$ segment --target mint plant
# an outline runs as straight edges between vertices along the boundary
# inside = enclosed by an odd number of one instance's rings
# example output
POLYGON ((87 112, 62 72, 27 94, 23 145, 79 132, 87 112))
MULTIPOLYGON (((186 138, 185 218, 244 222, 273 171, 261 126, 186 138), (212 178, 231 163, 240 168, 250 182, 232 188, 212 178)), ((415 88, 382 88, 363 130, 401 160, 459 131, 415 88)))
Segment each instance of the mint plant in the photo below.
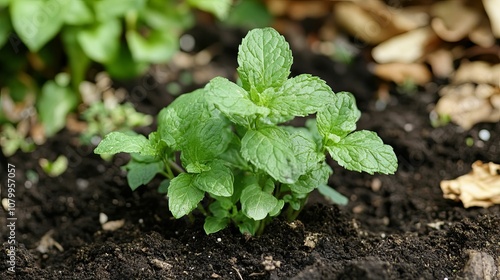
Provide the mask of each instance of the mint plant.
POLYGON ((238 61, 239 82, 234 83, 223 77, 215 77, 204 88, 181 96, 161 111, 158 117, 158 129, 147 137, 140 135, 128 135, 114 131, 104 138, 94 152, 98 154, 132 153, 131 162, 125 167, 128 171, 128 181, 132 189, 149 182, 159 173, 167 178, 160 184, 159 191, 167 193, 170 211, 176 219, 189 214, 197 208, 206 216, 204 227, 207 234, 217 232, 232 223, 238 227, 242 233, 260 234, 272 218, 282 214, 292 221, 302 209, 312 191, 320 186, 326 194, 327 183, 332 170, 326 162, 326 151, 342 166, 349 170, 393 174, 397 168, 397 160, 392 148, 384 144, 375 132, 367 131, 355 131, 360 114, 352 94, 345 92, 334 93, 328 85, 320 78, 305 74, 289 78, 293 54, 284 38, 271 28, 251 30, 239 46, 238 61), (297 117, 313 115, 317 118, 310 118, 305 127, 293 127, 285 124, 297 117), (181 161, 175 161, 179 153, 181 161))

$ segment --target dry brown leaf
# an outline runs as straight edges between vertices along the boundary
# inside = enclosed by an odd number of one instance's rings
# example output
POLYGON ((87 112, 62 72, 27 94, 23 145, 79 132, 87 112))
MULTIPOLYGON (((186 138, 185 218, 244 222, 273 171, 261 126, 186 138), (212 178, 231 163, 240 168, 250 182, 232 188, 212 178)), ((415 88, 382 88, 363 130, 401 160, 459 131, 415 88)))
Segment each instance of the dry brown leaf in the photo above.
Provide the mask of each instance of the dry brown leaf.
POLYGON ((447 1, 437 2, 431 6, 431 14, 436 17, 431 20, 431 25, 433 29, 439 37, 446 41, 452 42, 456 42, 464 38, 473 31, 480 22, 482 15, 481 11, 472 7, 468 7, 464 5, 463 1, 455 0, 451 0, 447 1))
POLYGON ((480 84, 484 83, 492 85, 499 86, 500 84, 500 64, 496 64, 492 65, 486 62, 482 61, 475 61, 473 62, 463 62, 457 70, 452 80, 453 83, 457 84, 469 82, 480 84))
POLYGON ((435 33, 428 27, 424 27, 407 32, 394 37, 376 46, 372 51, 373 58, 379 63, 399 62, 410 63, 415 62, 423 56, 427 47, 436 37, 435 33))
POLYGON ((418 63, 413 63, 409 64, 403 63, 389 63, 387 64, 379 64, 375 65, 374 70, 375 75, 383 79, 394 82, 398 84, 402 84, 405 82, 410 81, 414 83, 419 85, 423 85, 429 82, 432 76, 430 72, 426 66, 422 64, 418 63))
POLYGON ((488 15, 493 33, 496 38, 500 38, 500 0, 483 0, 483 5, 488 15))
POLYGON ((448 77, 452 74, 454 70, 453 61, 453 55, 451 51, 446 49, 440 49, 428 54, 426 58, 432 69, 434 75, 439 78, 444 78, 448 77))
POLYGON ((470 129, 474 124, 482 122, 496 122, 500 121, 500 108, 496 107, 494 102, 500 95, 500 88, 491 86, 484 84, 477 86, 477 87, 471 83, 467 83, 460 85, 450 85, 443 88, 440 92, 442 96, 436 105, 435 111, 440 115, 445 115, 450 117, 452 121, 456 123, 466 130, 470 129))
POLYGON ((295 20, 302 20, 306 18, 317 18, 327 16, 331 10, 331 6, 332 2, 328 1, 312 0, 305 1, 295 0, 283 0, 277 1, 273 0, 269 0, 265 2, 269 11, 269 12, 275 16, 282 16, 286 15, 295 20))
POLYGON ((468 174, 461 176, 454 180, 445 180, 441 181, 440 186, 444 194, 445 198, 463 202, 465 208, 476 206, 483 207, 488 207, 496 204, 500 204, 500 165, 490 162, 486 164, 480 161, 477 161, 472 164, 472 171, 468 174))
POLYGON ((119 220, 109 221, 101 225, 103 230, 106 231, 115 231, 124 226, 125 222, 124 218, 119 220))
POLYGON ((350 33, 368 44, 378 44, 400 33, 407 31, 396 26, 393 21, 394 13, 390 10, 380 1, 370 0, 372 1, 348 2, 336 2, 334 8, 334 16, 338 23, 350 33))
POLYGON ((493 34, 490 26, 487 21, 488 20, 484 20, 468 35, 470 40, 479 46, 484 47, 482 48, 487 48, 491 47, 495 45, 495 38, 493 34))

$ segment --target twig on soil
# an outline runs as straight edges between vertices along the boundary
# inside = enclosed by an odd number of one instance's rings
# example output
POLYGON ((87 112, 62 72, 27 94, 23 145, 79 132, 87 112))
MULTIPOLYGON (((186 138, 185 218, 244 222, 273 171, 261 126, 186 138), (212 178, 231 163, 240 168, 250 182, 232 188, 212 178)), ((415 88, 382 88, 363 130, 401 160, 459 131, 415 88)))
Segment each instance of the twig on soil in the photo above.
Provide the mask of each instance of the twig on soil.
POLYGON ((240 279, 243 280, 243 278, 238 269, 234 266, 231 267, 236 271, 236 272, 240 279))

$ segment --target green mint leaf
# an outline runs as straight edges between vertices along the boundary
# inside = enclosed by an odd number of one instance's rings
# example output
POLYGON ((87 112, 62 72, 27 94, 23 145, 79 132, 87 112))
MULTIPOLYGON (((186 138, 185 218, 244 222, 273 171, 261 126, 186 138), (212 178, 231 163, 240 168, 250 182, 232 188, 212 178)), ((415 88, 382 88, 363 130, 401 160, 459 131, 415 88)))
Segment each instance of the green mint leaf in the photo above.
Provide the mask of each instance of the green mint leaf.
POLYGON ((228 198, 224 198, 220 199, 218 197, 218 199, 209 205, 209 209, 212 214, 216 217, 221 218, 229 217, 230 216, 229 209, 230 209, 234 206, 233 205, 232 201, 228 198))
POLYGON ((212 160, 217 156, 225 151, 231 140, 232 134, 227 121, 213 105, 209 104, 205 98, 207 95, 204 89, 180 96, 170 105, 160 112, 158 130, 163 141, 169 146, 176 150, 181 150, 181 159, 185 167, 191 164, 202 164, 206 161, 212 160))
POLYGON ((315 113, 320 110, 333 101, 334 94, 330 87, 321 79, 308 74, 304 74, 287 80, 276 92, 264 91, 263 95, 270 92, 270 96, 262 96, 266 101, 267 107, 271 109, 270 119, 275 118, 277 122, 284 122, 292 119, 296 116, 306 116, 315 113))
POLYGON ((212 160, 217 156, 223 153, 227 148, 231 139, 232 135, 227 123, 222 119, 217 117, 213 117, 201 121, 195 124, 189 129, 183 137, 185 141, 181 147, 181 159, 184 165, 192 163, 201 163, 212 160))
POLYGON ((244 136, 241 141, 241 153, 243 158, 255 165, 258 168, 267 172, 273 178, 283 183, 294 183, 303 172, 303 168, 298 162, 294 153, 289 133, 281 127, 266 127, 256 130, 249 130, 244 136))
POLYGON ((266 116, 270 112, 268 108, 256 105, 250 98, 249 92, 225 78, 217 77, 212 79, 206 87, 207 93, 207 100, 212 103, 228 118, 235 123, 244 126, 248 126, 250 120, 256 119, 258 115, 266 116))
POLYGON ((242 170, 250 170, 249 165, 249 163, 242 157, 240 152, 241 148, 241 146, 237 137, 233 137, 233 139, 224 153, 220 154, 218 158, 224 161, 225 161, 226 165, 228 165, 231 167, 236 168, 242 170))
POLYGON ((318 191, 324 196, 329 199, 332 203, 344 206, 345 205, 347 205, 348 201, 349 201, 347 197, 346 197, 327 185, 321 185, 318 187, 318 191))
POLYGON ((185 144, 185 137, 189 134, 191 129, 210 117, 214 116, 215 107, 209 105, 205 99, 205 92, 203 89, 199 89, 190 93, 184 94, 179 97, 168 106, 160 111, 158 118, 158 130, 162 139, 171 147, 178 150, 185 144))
POLYGON ((338 143, 331 145, 327 145, 326 148, 334 160, 335 160, 346 169, 360 172, 363 171, 372 174, 375 172, 386 174, 393 174, 397 169, 397 158, 391 146, 383 144, 383 142, 375 132, 363 130, 354 132, 342 139, 338 143))
MULTIPOLYGON (((146 137, 142 135, 130 135, 120 132, 112 132, 107 134, 94 150, 94 153, 99 154, 114 154, 122 152, 129 153, 142 153, 147 155, 155 149, 150 148, 150 143, 146 137)), ((154 155, 154 153, 150 155, 154 155)))
POLYGON ((208 235, 219 231, 225 228, 226 228, 230 221, 230 219, 228 218, 222 218, 210 216, 205 219, 204 226, 205 233, 208 235))
POLYGON ((317 127, 320 134, 325 138, 334 143, 338 142, 348 134, 356 129, 356 123, 360 117, 361 113, 357 108, 355 100, 352 94, 347 92, 340 92, 335 95, 332 103, 328 105, 325 109, 318 112, 317 117, 317 127))
POLYGON ((157 190, 158 192, 158 193, 162 194, 166 194, 168 193, 168 189, 170 185, 170 180, 168 179, 164 179, 160 184, 157 190))
POLYGON ((192 174, 182 173, 170 181, 170 186, 168 192, 168 198, 169 208, 175 218, 179 218, 185 215, 190 213, 204 197, 204 192, 195 187, 193 183, 194 177, 195 175, 192 174))
POLYGON ((299 177, 299 180, 293 184, 288 185, 291 190, 296 193, 300 193, 305 194, 309 193, 313 190, 321 185, 327 184, 329 177, 333 172, 330 166, 324 162, 320 163, 321 164, 316 164, 316 168, 312 169, 307 173, 299 177))
POLYGON ((269 212, 269 216, 274 217, 279 215, 284 206, 285 202, 285 201, 280 199, 274 208, 269 212))
POLYGON ((235 221, 239 229, 242 234, 247 234, 254 235, 256 232, 258 228, 259 224, 258 222, 244 215, 243 213, 239 212, 233 220, 235 221))
POLYGON ((243 40, 239 48, 238 57, 238 69, 239 76, 242 82, 243 88, 249 91, 253 88, 259 92, 263 92, 265 89, 273 87, 280 87, 288 78, 293 60, 292 53, 289 46, 284 37, 280 35, 277 31, 271 28, 264 28, 262 29, 254 29, 249 32, 243 40))
POLYGON ((133 191, 137 189, 140 185, 145 185, 151 181, 156 175, 162 171, 164 166, 161 162, 152 162, 148 163, 131 161, 124 167, 128 170, 127 175, 127 181, 130 187, 133 191))
POLYGON ((318 162, 324 161, 325 157, 324 153, 320 152, 314 137, 311 132, 304 128, 284 127, 289 132, 291 136, 292 146, 293 151, 299 163, 302 164, 304 172, 315 168, 318 162))
POLYGON ((205 164, 197 162, 192 162, 194 163, 189 163, 185 168, 188 173, 200 173, 205 171, 209 171, 211 168, 211 167, 205 164))
POLYGON ((240 201, 242 205, 242 210, 245 215, 255 220, 261 220, 265 218, 276 206, 278 204, 278 200, 271 194, 265 192, 257 185, 253 184, 248 186, 243 189, 241 196, 240 201))
POLYGON ((233 187, 234 179, 232 171, 221 163, 215 162, 217 163, 212 164, 210 170, 201 173, 197 175, 194 181, 194 185, 200 189, 209 193, 213 195, 218 196, 227 197, 232 196, 233 192, 233 187))

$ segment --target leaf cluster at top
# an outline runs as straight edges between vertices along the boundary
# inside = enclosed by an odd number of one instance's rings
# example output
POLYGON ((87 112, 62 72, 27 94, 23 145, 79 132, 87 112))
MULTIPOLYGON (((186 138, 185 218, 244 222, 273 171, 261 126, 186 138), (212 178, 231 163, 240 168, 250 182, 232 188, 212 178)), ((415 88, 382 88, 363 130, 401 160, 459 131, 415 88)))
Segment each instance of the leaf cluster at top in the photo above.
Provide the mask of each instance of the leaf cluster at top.
MULTIPOLYGON (((332 171, 325 161, 326 152, 343 167, 350 170, 391 174, 397 170, 397 160, 391 146, 385 145, 373 131, 355 131, 360 114, 352 94, 345 92, 334 93, 324 81, 307 73, 289 79, 292 55, 289 45, 281 35, 272 28, 250 30, 240 46, 238 56, 238 73, 240 79, 237 84, 221 77, 214 78, 204 88, 181 96, 161 111, 158 117, 158 129, 147 138, 141 135, 127 135, 115 132, 104 138, 94 152, 102 154, 122 152, 136 153, 149 159, 149 163, 157 161, 164 167, 168 183, 162 184, 168 195, 170 212, 177 218, 189 214, 193 209, 202 207, 201 201, 207 196, 208 211, 201 210, 206 213, 205 228, 207 233, 218 231, 232 222, 238 226, 242 232, 259 233, 271 218, 284 212, 289 218, 294 218, 304 205, 310 192, 316 188, 326 186, 332 171), (297 117, 309 116, 316 113, 316 119, 310 119, 305 127, 292 127, 283 124, 297 117), (177 166, 175 154, 179 151, 181 166, 177 166)), ((129 173, 146 163, 133 159, 127 168, 129 173)))

